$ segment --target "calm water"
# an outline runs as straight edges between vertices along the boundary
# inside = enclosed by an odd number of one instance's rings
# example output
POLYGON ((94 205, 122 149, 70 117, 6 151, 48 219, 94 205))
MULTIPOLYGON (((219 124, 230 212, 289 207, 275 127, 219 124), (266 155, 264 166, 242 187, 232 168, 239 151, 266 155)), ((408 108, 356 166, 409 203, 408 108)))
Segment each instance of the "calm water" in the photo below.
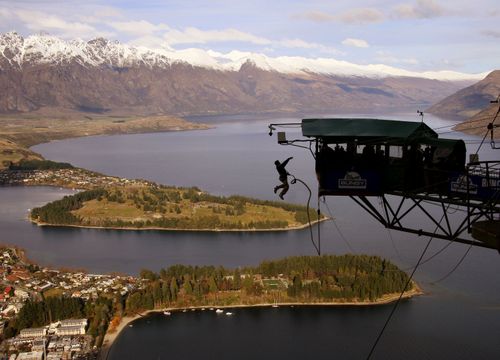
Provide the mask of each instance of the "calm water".
MULTIPOLYGON (((53 160, 68 161, 75 165, 118 176, 149 179, 157 182, 182 186, 194 185, 210 192, 227 195, 236 193, 275 200, 272 190, 277 181, 273 160, 294 156, 288 170, 309 184, 316 191, 312 158, 306 150, 276 145, 276 138, 267 136, 268 122, 291 122, 300 119, 244 120, 229 122, 215 119, 216 129, 191 132, 92 137, 53 142, 36 146, 34 150, 53 160)), ((257 309, 237 310, 233 318, 221 318, 209 313, 176 314, 170 318, 154 316, 139 320, 121 334, 111 353, 111 359, 135 358, 154 359, 225 358, 260 359, 291 358, 365 358, 388 312, 388 307, 367 308, 257 309)), ((117 271, 135 274, 142 268, 158 269, 175 263, 196 264, 220 264, 231 267, 256 264, 263 260, 291 255, 314 254, 308 230, 278 233, 221 233, 109 231, 86 229, 40 228, 24 221, 28 209, 60 197, 69 191, 56 188, 0 188, 0 227, 3 241, 26 248, 30 257, 45 265, 83 267, 93 272, 117 271)), ((421 266, 415 277, 429 294, 405 303, 396 314, 381 342, 375 358, 386 359, 413 358, 495 359, 500 357, 500 280, 500 257, 495 251, 473 248, 459 268, 443 282, 433 283, 451 270, 468 248, 454 243, 435 259, 421 266)), ((382 255, 406 269, 415 263, 427 240, 411 235, 388 231, 376 223, 347 198, 332 198, 327 200, 343 236, 330 221, 321 225, 322 247, 325 253, 365 253, 382 255)), ((307 197, 306 188, 296 185, 291 188, 286 200, 303 204, 307 197)), ((426 122, 433 128, 448 126, 450 122, 428 117, 426 122)), ((479 156, 484 160, 498 158, 497 154, 484 146, 479 156)), ((447 243, 437 240, 432 243, 431 255, 447 243)), ((299 134, 286 130, 289 139, 299 134)), ((463 136, 452 132, 445 137, 463 136)), ((466 137, 470 141, 477 141, 476 137, 466 137)))
MULTIPOLYGON (((217 315, 213 312, 198 312, 178 313, 166 318, 163 314, 155 314, 136 321, 120 335, 110 352, 109 359, 200 359, 365 359, 376 335, 390 310, 389 306, 367 308, 296 308, 278 308, 234 310, 234 316, 217 315)), ((493 336, 487 338, 472 336, 478 330, 483 333, 482 326, 498 326, 490 317, 491 312, 475 312, 473 318, 468 316, 458 319, 453 314, 474 311, 450 304, 451 308, 438 305, 434 299, 423 298, 403 303, 372 359, 498 359, 498 347, 493 336), (429 315, 433 312, 435 319, 429 315)))

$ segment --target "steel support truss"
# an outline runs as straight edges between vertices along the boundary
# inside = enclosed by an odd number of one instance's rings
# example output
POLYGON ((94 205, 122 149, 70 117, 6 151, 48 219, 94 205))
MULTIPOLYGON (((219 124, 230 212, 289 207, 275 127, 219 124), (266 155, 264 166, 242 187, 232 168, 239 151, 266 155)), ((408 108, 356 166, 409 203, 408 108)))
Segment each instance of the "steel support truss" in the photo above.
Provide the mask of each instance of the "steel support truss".
POLYGON ((387 228, 400 231, 463 243, 488 248, 497 249, 493 246, 464 236, 466 232, 470 234, 472 225, 481 220, 498 220, 500 212, 500 200, 498 195, 486 202, 473 201, 466 198, 450 198, 438 195, 393 192, 379 197, 355 196, 350 196, 355 202, 380 223, 387 228), (409 215, 415 216, 416 211, 422 216, 430 220, 430 228, 417 228, 408 223, 409 215), (433 215, 429 203, 438 209, 440 216, 433 215), (449 217, 453 211, 453 220, 449 217), (390 195, 392 202, 388 199, 390 195))

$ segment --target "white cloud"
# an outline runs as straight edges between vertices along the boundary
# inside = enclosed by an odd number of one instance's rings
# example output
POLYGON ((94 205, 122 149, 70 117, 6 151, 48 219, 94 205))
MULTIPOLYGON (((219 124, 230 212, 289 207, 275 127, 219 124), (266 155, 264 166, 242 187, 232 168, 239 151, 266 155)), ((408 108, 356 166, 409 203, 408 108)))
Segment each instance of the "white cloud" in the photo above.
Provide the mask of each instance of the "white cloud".
POLYGON ((293 18, 299 19, 303 19, 308 20, 314 22, 328 22, 335 21, 336 17, 330 14, 324 12, 312 10, 313 11, 308 11, 303 13, 294 15, 293 18))
POLYGON ((144 47, 152 49, 165 49, 173 51, 173 48, 168 45, 165 40, 162 36, 149 35, 145 35, 134 39, 128 42, 127 43, 132 46, 140 47, 144 47))
POLYGON ((322 44, 311 42, 307 42, 303 40, 299 39, 288 39, 282 40, 275 43, 284 47, 291 48, 313 49, 318 50, 324 53, 335 54, 342 54, 342 52, 332 47, 329 47, 322 44))
POLYGON ((376 9, 372 8, 354 8, 339 14, 331 14, 319 11, 309 11, 299 14, 294 15, 294 18, 303 19, 318 23, 321 22, 339 22, 349 24, 360 24, 375 23, 380 22, 384 20, 384 14, 380 11, 376 9))
POLYGON ((343 23, 363 24, 370 23, 375 23, 380 22, 384 20, 384 14, 380 11, 376 9, 370 8, 355 8, 357 9, 352 9, 340 15, 339 18, 343 23))
POLYGON ((81 14, 77 15, 78 20, 83 22, 90 23, 100 23, 104 21, 107 21, 112 18, 119 18, 123 17, 122 11, 116 8, 109 6, 99 6, 93 5, 91 10, 85 11, 81 14))
POLYGON ((234 29, 214 30, 203 30, 193 27, 189 27, 181 31, 182 30, 171 29, 164 34, 164 39, 169 45, 186 44, 202 44, 216 42, 247 42, 259 45, 268 45, 272 43, 271 40, 234 29))
POLYGON ((376 61, 387 64, 399 64, 414 65, 418 65, 419 63, 418 59, 412 58, 405 58, 397 57, 387 52, 383 51, 377 51, 375 59, 376 61))
POLYGON ((169 26, 165 24, 160 24, 156 25, 144 20, 138 21, 132 21, 114 22, 110 22, 109 26, 120 32, 135 36, 141 36, 150 35, 160 31, 170 30, 169 26))
POLYGON ((276 47, 310 49, 318 50, 324 53, 335 54, 341 54, 337 49, 321 44, 312 42, 308 42, 301 39, 294 39, 272 40, 267 38, 261 37, 234 29, 214 30, 201 30, 197 28, 191 27, 183 30, 171 29, 163 34, 163 39, 169 46, 173 46, 183 44, 202 44, 224 42, 244 42, 259 45, 264 45, 269 48, 276 47))
POLYGON ((96 28, 87 24, 79 22, 69 22, 60 18, 59 16, 51 15, 39 11, 23 10, 16 10, 12 12, 28 29, 35 31, 44 31, 53 32, 63 38, 93 37, 98 36, 103 36, 107 37, 113 34, 97 30, 96 28))
POLYGON ((432 18, 443 16, 452 13, 440 5, 434 0, 417 0, 415 4, 402 4, 397 6, 394 10, 395 17, 402 18, 413 18, 417 19, 432 18))
POLYGON ((368 48, 369 46, 368 42, 364 40, 360 39, 350 38, 348 38, 342 41, 342 45, 355 47, 362 48, 368 48))

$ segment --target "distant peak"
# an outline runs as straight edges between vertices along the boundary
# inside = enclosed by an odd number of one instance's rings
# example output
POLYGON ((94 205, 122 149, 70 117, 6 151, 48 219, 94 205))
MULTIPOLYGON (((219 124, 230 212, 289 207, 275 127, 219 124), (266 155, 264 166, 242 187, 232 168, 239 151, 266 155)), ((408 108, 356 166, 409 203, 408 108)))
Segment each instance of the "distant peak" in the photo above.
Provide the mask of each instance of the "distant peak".
POLYGON ((243 71, 251 69, 253 69, 257 68, 255 61, 251 59, 245 59, 247 60, 243 63, 242 64, 239 70, 239 71, 243 71))
POLYGON ((21 41, 21 43, 24 39, 22 36, 15 31, 11 31, 3 34, 0 34, 0 39, 4 40, 5 41, 21 41))
POLYGON ((117 41, 111 41, 105 38, 101 37, 97 37, 88 41, 87 44, 94 46, 98 46, 103 47, 107 46, 109 44, 119 44, 119 42, 117 41))
POLYGON ((23 37, 15 31, 11 31, 6 33, 5 33, 0 36, 4 37, 23 37))

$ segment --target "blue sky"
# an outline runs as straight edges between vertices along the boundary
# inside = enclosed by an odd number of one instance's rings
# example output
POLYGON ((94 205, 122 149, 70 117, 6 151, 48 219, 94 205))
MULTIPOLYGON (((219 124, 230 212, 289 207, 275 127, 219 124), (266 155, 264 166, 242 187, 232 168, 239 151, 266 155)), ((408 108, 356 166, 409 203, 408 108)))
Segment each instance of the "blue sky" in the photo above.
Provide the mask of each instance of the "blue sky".
POLYGON ((456 0, 452 1, 434 0, 363 0, 357 1, 295 0, 291 1, 275 0, 230 1, 226 0, 198 1, 164 1, 154 0, 132 1, 91 1, 26 0, 0 1, 0 32, 16 31, 25 36, 42 32, 68 39, 81 38, 86 40, 100 36, 134 45, 179 50, 189 48, 197 48, 225 53, 235 50, 261 53, 270 57, 285 56, 297 56, 309 58, 332 58, 358 64, 383 64, 417 72, 447 70, 468 73, 481 73, 500 68, 500 0, 456 0))

